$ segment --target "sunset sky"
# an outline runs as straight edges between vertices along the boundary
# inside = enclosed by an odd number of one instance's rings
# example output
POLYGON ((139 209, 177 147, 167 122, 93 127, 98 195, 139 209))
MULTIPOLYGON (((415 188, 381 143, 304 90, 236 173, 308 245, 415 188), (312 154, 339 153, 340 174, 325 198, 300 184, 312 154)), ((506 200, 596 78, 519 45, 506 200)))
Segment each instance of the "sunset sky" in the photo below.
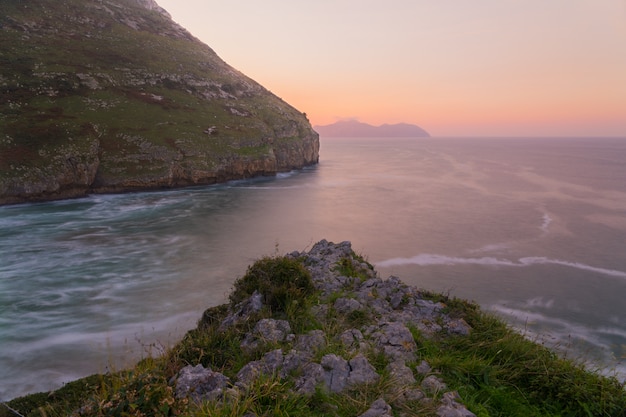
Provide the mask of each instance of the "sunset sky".
POLYGON ((626 136, 626 0, 315 0, 237 0, 221 1, 199 0, 156 0, 175 20, 216 51, 221 58, 308 115, 313 125, 328 124, 345 119, 355 119, 372 124, 405 122, 417 124, 435 136, 626 136))

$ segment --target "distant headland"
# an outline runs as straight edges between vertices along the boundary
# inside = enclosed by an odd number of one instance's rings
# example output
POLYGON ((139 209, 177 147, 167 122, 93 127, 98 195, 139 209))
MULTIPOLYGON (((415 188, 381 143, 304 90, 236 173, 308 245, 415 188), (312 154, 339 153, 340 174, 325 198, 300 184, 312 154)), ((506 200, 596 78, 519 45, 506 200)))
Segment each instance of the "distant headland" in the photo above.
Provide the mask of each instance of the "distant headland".
POLYGON ((355 120, 345 120, 327 125, 318 125, 314 126, 314 130, 324 137, 430 137, 429 133, 420 127, 416 125, 404 123, 392 124, 384 124, 379 126, 375 126, 355 120))

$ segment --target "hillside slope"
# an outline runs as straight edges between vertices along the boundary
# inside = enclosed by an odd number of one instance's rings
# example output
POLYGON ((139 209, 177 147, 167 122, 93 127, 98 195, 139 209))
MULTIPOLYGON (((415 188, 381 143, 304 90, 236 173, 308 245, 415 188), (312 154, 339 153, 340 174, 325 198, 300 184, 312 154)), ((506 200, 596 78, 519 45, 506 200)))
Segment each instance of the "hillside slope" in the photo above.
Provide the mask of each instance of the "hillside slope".
POLYGON ((258 175, 270 175, 316 163, 318 159, 319 141, 305 115, 222 61, 215 52, 173 21, 168 13, 151 0, 7 0, 0 3, 0 204, 81 196, 93 192, 111 192, 212 183, 258 175))

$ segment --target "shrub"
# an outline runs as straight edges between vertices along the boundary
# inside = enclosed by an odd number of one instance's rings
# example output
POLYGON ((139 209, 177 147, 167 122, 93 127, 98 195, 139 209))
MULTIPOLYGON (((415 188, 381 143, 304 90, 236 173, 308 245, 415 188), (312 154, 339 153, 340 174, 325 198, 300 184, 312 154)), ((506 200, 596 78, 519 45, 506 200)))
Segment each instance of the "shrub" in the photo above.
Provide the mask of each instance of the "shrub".
POLYGON ((274 313, 287 313, 293 310, 295 305, 304 307, 305 299, 316 291, 310 274, 298 260, 290 257, 266 257, 257 261, 249 267, 245 275, 235 281, 233 291, 229 297, 231 302, 235 304, 247 299, 257 290, 262 296, 264 304, 268 306, 274 313))

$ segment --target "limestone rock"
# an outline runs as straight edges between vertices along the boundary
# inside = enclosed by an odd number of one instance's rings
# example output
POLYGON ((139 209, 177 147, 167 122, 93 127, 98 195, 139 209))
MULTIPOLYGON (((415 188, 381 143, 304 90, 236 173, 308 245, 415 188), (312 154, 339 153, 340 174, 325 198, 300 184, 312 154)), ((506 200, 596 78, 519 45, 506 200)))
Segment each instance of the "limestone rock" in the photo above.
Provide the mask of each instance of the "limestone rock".
POLYGON ((375 369, 362 354, 359 354, 348 361, 350 370, 347 381, 348 386, 355 386, 363 384, 371 384, 377 382, 380 378, 375 369))
POLYGON ((444 392, 447 388, 446 384, 438 377, 434 375, 427 376, 422 382, 421 386, 425 392, 432 395, 437 393, 444 392))
POLYGON ((437 410, 437 417, 476 417, 474 413, 470 412, 464 405, 459 402, 461 399, 457 391, 453 391, 444 393, 441 400, 441 406, 437 410))
POLYGON ((367 411, 358 417, 393 417, 392 408, 382 398, 375 401, 367 411))
POLYGON ((410 368, 402 361, 391 362, 387 367, 387 370, 394 384, 401 386, 409 386, 415 384, 416 380, 410 368))
POLYGON ((296 336, 296 340, 294 348, 298 351, 312 355, 326 346, 326 337, 325 333, 321 330, 314 330, 306 334, 296 336))
POLYGON ((429 374, 432 370, 432 369, 428 362, 424 360, 422 360, 420 364, 416 367, 416 371, 421 375, 425 375, 429 374))
POLYGON ((247 387, 258 378, 261 374, 270 375, 277 373, 282 368, 284 360, 282 349, 276 349, 278 350, 271 351, 265 354, 261 360, 253 361, 247 364, 238 372, 236 385, 243 388, 247 387))
POLYGON ((302 375, 296 379, 295 384, 296 392, 306 395, 310 395, 314 394, 317 386, 325 381, 325 370, 320 364, 311 362, 302 367, 302 375))
POLYGON ((385 355, 394 360, 411 361, 415 359, 415 354, 417 346, 409 329, 403 323, 395 322, 385 322, 377 326, 369 327, 367 332, 370 337, 376 344, 375 346, 383 351, 385 355))
POLYGON ((338 338, 339 342, 345 347, 351 351, 360 350, 364 350, 367 343, 364 342, 364 337, 361 331, 357 329, 348 329, 341 333, 338 338))
POLYGON ((251 315, 260 311, 263 306, 263 296, 258 291, 254 291, 252 295, 247 299, 238 304, 235 308, 235 311, 228 315, 222 322, 220 328, 223 330, 241 321, 247 320, 251 315))
POLYGON ((346 387, 348 383, 348 379, 350 372, 350 368, 348 362, 343 358, 334 354, 330 354, 323 357, 320 363, 324 371, 324 383, 331 393, 338 393, 343 391, 346 387))
POLYGON ((262 343, 275 343, 284 341, 291 337, 296 337, 292 335, 290 326, 288 322, 284 320, 266 319, 261 319, 255 326, 252 332, 246 335, 241 344, 242 348, 247 349, 254 350, 262 343))
POLYGON ((231 380, 222 374, 203 367, 202 365, 193 366, 189 365, 180 370, 175 380, 175 393, 177 398, 183 398, 188 397, 197 402, 205 400, 213 400, 221 398, 225 389, 231 380))
POLYGON ((345 315, 350 313, 354 311, 361 310, 363 306, 358 301, 352 298, 339 298, 334 302, 334 307, 337 313, 345 315))

